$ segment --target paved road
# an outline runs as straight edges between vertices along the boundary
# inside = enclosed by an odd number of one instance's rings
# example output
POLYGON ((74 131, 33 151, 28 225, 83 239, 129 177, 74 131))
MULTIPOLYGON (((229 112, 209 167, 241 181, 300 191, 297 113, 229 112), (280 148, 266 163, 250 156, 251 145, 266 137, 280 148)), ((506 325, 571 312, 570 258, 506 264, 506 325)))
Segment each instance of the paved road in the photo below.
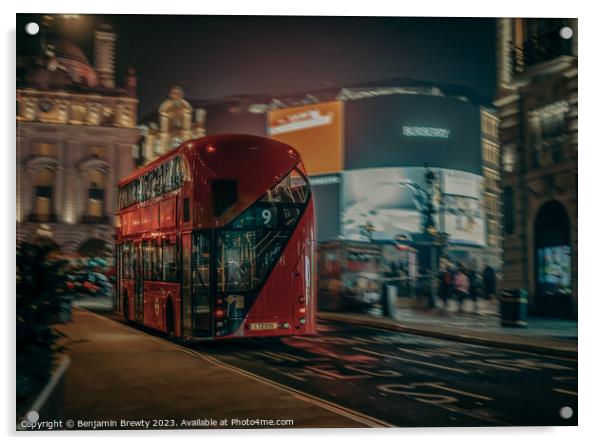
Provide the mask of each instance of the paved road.
POLYGON ((396 425, 410 427, 429 426, 544 425, 577 425, 577 361, 415 336, 339 323, 322 322, 317 337, 248 340, 194 345, 194 349, 211 355, 222 361, 261 376, 396 425), (569 406, 574 414, 569 420, 561 418, 560 409, 569 406))
POLYGON ((337 322, 320 322, 319 335, 311 337, 290 337, 278 339, 234 340, 189 344, 185 347, 207 354, 227 364, 292 388, 401 427, 440 426, 577 425, 577 361, 405 334, 337 322), (570 419, 561 418, 560 409, 570 407, 574 413, 570 419))

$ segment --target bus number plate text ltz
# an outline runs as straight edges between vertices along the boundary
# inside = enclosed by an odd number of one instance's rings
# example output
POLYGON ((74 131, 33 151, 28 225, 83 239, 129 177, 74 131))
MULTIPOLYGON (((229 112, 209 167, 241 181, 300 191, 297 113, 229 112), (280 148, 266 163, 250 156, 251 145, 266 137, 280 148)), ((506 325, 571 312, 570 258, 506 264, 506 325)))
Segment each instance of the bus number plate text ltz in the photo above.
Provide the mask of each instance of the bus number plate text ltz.
POLYGON ((271 322, 269 323, 250 323, 250 326, 249 324, 251 330, 266 330, 277 329, 278 325, 276 322, 271 322))

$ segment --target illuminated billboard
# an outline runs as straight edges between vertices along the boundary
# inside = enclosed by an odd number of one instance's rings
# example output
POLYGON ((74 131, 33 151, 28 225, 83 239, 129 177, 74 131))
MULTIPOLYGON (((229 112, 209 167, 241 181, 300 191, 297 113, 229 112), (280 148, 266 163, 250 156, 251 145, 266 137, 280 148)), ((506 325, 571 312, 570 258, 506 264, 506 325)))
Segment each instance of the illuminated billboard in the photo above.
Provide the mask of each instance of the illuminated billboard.
POLYGON ((343 166, 342 143, 342 102, 335 101, 269 111, 268 116, 268 125, 267 132, 270 137, 288 144, 300 152, 306 169, 309 175, 316 175, 341 172, 343 166))
MULTIPOLYGON (((418 190, 427 188, 424 177, 425 169, 420 167, 385 168, 361 169, 344 172, 342 176, 341 201, 342 206, 341 233, 344 238, 356 240, 392 241, 399 237, 421 232, 421 201, 418 190)), ((471 173, 433 168, 442 192, 436 195, 436 200, 439 211, 435 218, 439 230, 448 234, 451 243, 479 246, 485 246, 485 223, 482 205, 483 187, 483 177, 471 173)))
POLYGON ((480 109, 478 105, 446 97, 418 95, 389 95, 346 101, 345 106, 345 169, 391 167, 430 166, 481 174, 481 154, 480 109))

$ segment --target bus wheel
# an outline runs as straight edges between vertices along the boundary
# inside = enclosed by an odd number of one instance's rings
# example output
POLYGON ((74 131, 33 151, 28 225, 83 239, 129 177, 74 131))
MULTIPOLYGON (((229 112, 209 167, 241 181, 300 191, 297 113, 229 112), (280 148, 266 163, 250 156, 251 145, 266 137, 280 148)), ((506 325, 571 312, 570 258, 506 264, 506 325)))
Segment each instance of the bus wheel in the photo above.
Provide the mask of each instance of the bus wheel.
POLYGON ((123 316, 125 321, 128 322, 129 322, 129 308, 128 297, 127 292, 124 292, 123 311, 123 316))
POLYGON ((175 337, 175 322, 173 304, 171 298, 167 302, 166 306, 165 319, 166 331, 169 337, 171 338, 175 337))

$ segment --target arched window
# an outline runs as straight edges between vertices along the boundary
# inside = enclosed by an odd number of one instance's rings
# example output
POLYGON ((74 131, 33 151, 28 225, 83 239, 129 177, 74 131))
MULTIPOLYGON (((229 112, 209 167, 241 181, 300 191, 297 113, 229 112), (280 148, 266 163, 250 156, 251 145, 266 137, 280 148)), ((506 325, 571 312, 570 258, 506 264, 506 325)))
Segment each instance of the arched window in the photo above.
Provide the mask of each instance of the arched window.
POLYGON ((55 175, 54 171, 48 168, 42 168, 34 172, 34 200, 32 208, 33 214, 33 218, 35 221, 46 222, 52 221, 54 216, 53 205, 54 191, 55 175))
POLYGON ((105 174, 99 170, 94 170, 89 172, 88 177, 87 198, 86 215, 90 221, 100 222, 99 220, 104 217, 105 185, 105 174))

